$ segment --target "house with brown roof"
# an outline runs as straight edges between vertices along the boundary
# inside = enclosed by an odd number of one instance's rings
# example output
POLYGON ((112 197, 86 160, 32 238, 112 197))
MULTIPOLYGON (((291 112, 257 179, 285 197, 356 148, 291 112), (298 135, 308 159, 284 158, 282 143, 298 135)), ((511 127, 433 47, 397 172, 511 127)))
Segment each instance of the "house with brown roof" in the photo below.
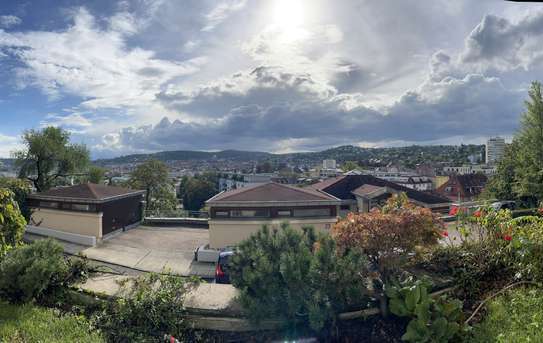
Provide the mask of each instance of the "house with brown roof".
POLYGON ((454 201, 472 201, 476 199, 484 189, 489 178, 484 174, 476 173, 477 174, 451 175, 448 180, 436 189, 437 193, 454 201))
POLYGON ((273 182, 269 182, 220 193, 205 202, 210 212, 209 227, 210 248, 221 248, 229 246, 234 246, 258 231, 265 225, 271 228, 279 228, 284 221, 288 222, 294 228, 300 228, 306 226, 312 226, 318 231, 328 231, 337 220, 338 210, 341 201, 332 195, 315 189, 297 187, 273 182))
POLYGON ((340 199, 340 216, 344 216, 349 212, 367 212, 372 208, 378 206, 382 206, 386 201, 390 197, 394 194, 405 193, 410 201, 420 206, 429 208, 436 212, 448 212, 451 200, 432 193, 419 191, 414 189, 408 188, 393 182, 382 179, 369 175, 360 175, 350 174, 334 178, 331 178, 315 184, 307 186, 307 189, 311 189, 322 192, 340 199))
POLYGON ((138 224, 142 219, 142 211, 145 191, 87 183, 68 187, 60 187, 51 189, 47 191, 29 195, 27 200, 29 207, 33 210, 28 230, 30 232, 54 237, 83 244, 93 245, 106 236, 116 231, 125 229, 138 224))

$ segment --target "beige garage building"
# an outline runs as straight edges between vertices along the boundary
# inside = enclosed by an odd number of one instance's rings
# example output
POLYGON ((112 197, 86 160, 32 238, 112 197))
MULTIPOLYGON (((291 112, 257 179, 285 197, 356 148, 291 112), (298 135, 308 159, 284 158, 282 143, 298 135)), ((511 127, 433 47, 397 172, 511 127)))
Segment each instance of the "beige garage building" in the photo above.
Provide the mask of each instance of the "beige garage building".
POLYGON ((273 228, 279 228, 282 223, 288 221, 293 228, 300 228, 304 226, 311 226, 320 231, 328 231, 337 220, 337 216, 340 200, 328 194, 317 190, 307 189, 272 182, 220 193, 206 202, 210 213, 209 227, 210 243, 210 248, 223 248, 229 246, 234 246, 262 228, 263 224, 273 228))
POLYGON ((112 233, 139 223, 142 219, 142 205, 145 191, 87 183, 74 186, 54 188, 44 192, 28 195, 28 205, 33 209, 29 227, 29 231, 35 233, 54 236, 66 240, 83 240, 80 242, 95 242, 112 233))

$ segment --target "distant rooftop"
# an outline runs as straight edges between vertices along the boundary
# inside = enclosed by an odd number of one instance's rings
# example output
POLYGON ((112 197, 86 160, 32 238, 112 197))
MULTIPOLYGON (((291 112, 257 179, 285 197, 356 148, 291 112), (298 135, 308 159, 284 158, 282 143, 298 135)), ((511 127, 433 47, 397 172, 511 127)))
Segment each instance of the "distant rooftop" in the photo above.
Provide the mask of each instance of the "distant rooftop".
POLYGON ((145 193, 145 191, 128 189, 128 188, 109 186, 98 184, 87 183, 73 186, 53 188, 47 191, 29 195, 30 199, 52 200, 75 201, 94 202, 100 202, 145 193))
POLYGON ((335 197, 320 191, 312 189, 296 187, 273 182, 268 182, 270 183, 259 184, 220 193, 207 201, 207 203, 240 202, 289 202, 322 201, 339 201, 335 197))

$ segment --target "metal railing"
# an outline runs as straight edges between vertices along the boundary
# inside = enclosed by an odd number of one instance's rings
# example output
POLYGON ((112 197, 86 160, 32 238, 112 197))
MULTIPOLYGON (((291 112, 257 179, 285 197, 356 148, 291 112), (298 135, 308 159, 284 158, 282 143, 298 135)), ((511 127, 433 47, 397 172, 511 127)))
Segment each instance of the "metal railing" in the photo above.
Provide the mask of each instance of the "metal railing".
POLYGON ((193 211, 187 210, 178 209, 174 210, 159 211, 153 210, 146 210, 143 215, 147 218, 202 218, 206 219, 209 218, 209 213, 206 211, 193 211))

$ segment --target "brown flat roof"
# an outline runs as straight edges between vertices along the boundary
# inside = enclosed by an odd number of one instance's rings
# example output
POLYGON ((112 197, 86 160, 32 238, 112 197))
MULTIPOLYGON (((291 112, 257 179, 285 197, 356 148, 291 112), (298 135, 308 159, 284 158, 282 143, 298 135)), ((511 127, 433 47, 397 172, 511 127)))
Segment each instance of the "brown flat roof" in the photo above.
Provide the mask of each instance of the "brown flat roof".
POLYGON ((145 191, 113 186, 109 186, 98 184, 87 183, 73 186, 53 188, 47 191, 29 195, 29 198, 33 199, 50 200, 81 201, 94 202, 100 202, 117 198, 123 198, 129 196, 143 194, 146 192, 145 191))
POLYGON ((296 187, 272 182, 259 184, 234 190, 222 192, 216 195, 206 202, 210 203, 239 202, 287 202, 321 201, 338 201, 338 199, 328 194, 318 190, 296 187))

